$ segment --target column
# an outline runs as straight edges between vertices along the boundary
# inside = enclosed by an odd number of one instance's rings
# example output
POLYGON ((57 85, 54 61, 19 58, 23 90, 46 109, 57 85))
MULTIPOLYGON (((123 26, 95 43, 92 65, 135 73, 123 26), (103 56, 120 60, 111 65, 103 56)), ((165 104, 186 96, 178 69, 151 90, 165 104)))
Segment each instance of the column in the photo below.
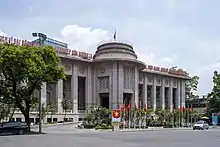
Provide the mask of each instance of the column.
POLYGON ((76 114, 78 113, 78 73, 77 75, 78 71, 77 66, 76 64, 73 64, 71 82, 71 93, 72 101, 73 109, 73 113, 76 114))
POLYGON ((165 88, 164 79, 162 78, 160 92, 160 97, 161 109, 165 109, 165 88))
POLYGON ((185 92, 185 80, 181 80, 181 106, 185 108, 186 107, 185 104, 186 97, 185 92))
POLYGON ((156 77, 153 77, 152 90, 152 108, 154 112, 156 109, 156 77))
POLYGON ((174 108, 173 99, 173 87, 172 78, 170 78, 169 83, 168 97, 168 106, 171 112, 174 108))
POLYGON ((96 84, 97 80, 96 75, 96 68, 94 65, 93 69, 93 73, 92 78, 93 76, 92 82, 93 80, 92 86, 93 84, 92 88, 93 92, 92 101, 92 106, 98 105, 96 103, 97 93, 97 89, 96 84))
POLYGON ((91 107, 92 105, 92 86, 93 88, 92 83, 92 73, 91 66, 89 66, 87 67, 87 71, 86 86, 86 109, 91 107))
POLYGON ((42 82, 41 88, 41 92, 40 90, 41 94, 40 96, 42 97, 40 97, 41 101, 41 104, 44 104, 46 107, 47 95, 47 87, 45 81, 43 84, 42 82))
POLYGON ((137 106, 139 105, 139 71, 137 66, 135 66, 134 75, 134 101, 137 106))
POLYGON ((62 105, 63 97, 63 80, 59 80, 56 85, 56 93, 57 101, 58 113, 62 113, 63 111, 62 105))
POLYGON ((177 84, 176 97, 176 104, 177 108, 180 108, 180 90, 181 89, 180 85, 181 87, 180 80, 177 80, 177 84))
POLYGON ((122 63, 120 63, 118 69, 118 81, 117 79, 118 85, 118 102, 120 106, 123 104, 123 97, 124 83, 124 69, 123 71, 124 68, 122 63))
POLYGON ((118 98, 117 98, 118 96, 118 86, 117 82, 118 84, 118 79, 117 77, 118 73, 117 75, 118 64, 116 61, 114 64, 113 62, 112 73, 112 109, 117 109, 118 107, 118 100, 117 102, 118 98))
POLYGON ((147 92, 148 88, 147 90, 148 86, 148 82, 147 75, 144 75, 144 79, 143 90, 144 94, 142 95, 144 96, 143 100, 144 106, 146 103, 148 107, 148 90, 147 92))

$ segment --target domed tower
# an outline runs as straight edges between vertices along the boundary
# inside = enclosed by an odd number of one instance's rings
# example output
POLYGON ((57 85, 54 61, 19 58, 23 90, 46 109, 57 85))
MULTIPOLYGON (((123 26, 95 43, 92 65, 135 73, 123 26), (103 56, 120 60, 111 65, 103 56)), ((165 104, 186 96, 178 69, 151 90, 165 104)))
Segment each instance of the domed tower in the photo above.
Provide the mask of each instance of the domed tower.
POLYGON ((94 66, 93 69, 94 79, 95 85, 94 89, 95 97, 97 104, 105 107, 109 107, 111 109, 116 109, 124 103, 129 104, 129 103, 134 104, 134 103, 138 104, 138 94, 139 76, 139 72, 147 66, 142 62, 137 60, 137 56, 132 46, 132 45, 123 42, 115 41, 103 43, 98 46, 94 56, 93 57, 93 62, 94 66))

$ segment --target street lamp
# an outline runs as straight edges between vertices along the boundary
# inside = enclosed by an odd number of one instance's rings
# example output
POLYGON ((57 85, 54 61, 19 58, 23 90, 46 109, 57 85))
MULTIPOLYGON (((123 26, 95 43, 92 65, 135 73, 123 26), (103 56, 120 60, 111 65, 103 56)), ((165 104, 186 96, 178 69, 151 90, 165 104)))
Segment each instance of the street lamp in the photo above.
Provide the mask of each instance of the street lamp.
MULTIPOLYGON (((39 133, 42 133, 42 108, 41 104, 42 106, 41 101, 41 87, 40 89, 38 103, 39 101, 39 133)), ((38 37, 39 41, 38 39, 38 42, 40 46, 44 45, 44 41, 48 38, 47 37, 45 34, 39 33, 32 33, 33 38, 34 37, 38 37)))

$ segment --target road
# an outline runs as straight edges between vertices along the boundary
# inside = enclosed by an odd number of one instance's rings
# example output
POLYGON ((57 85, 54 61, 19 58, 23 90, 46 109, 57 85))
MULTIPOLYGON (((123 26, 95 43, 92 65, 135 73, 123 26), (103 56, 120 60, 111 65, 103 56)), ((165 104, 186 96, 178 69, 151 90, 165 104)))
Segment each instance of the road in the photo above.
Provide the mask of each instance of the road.
POLYGON ((213 129, 201 131, 185 130, 165 130, 155 131, 133 132, 103 132, 85 131, 76 129, 70 126, 64 126, 62 127, 60 126, 56 128, 46 128, 43 130, 49 134, 37 135, 10 136, 0 136, 0 146, 3 147, 38 147, 98 147, 96 146, 105 147, 161 147, 159 146, 168 147, 193 147, 197 146, 201 147, 214 146, 219 146, 220 138, 220 129, 213 129))

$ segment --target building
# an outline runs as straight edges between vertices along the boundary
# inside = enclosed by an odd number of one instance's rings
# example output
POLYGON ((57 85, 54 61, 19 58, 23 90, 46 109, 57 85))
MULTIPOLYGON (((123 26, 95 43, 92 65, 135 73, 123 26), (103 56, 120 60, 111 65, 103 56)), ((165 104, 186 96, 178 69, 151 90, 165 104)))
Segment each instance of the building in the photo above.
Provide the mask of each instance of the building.
MULTIPOLYGON (((82 120, 88 107, 99 105, 112 109, 116 109, 124 103, 127 104, 131 103, 132 106, 136 105, 142 107, 147 103, 147 107, 156 110, 156 108, 168 109, 170 110, 185 106, 185 83, 189 78, 188 73, 180 69, 170 68, 161 68, 146 64, 138 60, 134 49, 130 44, 118 41, 111 41, 98 45, 96 52, 93 56, 87 53, 60 47, 55 48, 65 70, 66 76, 66 80, 59 80, 57 84, 51 85, 43 83, 41 93, 41 100, 43 104, 51 103, 57 106, 57 113, 53 117, 53 121, 59 121, 63 120, 64 114, 61 103, 63 99, 66 100, 70 100, 73 104, 72 109, 67 112, 66 118, 72 121, 82 120)), ((24 119, 20 112, 15 112, 15 119, 24 119)), ((35 121, 37 112, 31 112, 31 118, 35 121)), ((45 117, 45 121, 51 121, 49 115, 45 117)))
POLYGON ((200 97, 192 99, 190 99, 186 100, 186 107, 192 108, 193 110, 199 113, 207 113, 207 108, 208 102, 207 97, 198 98, 200 97))
MULTIPOLYGON (((44 45, 48 45, 51 46, 55 48, 68 48, 68 47, 67 43, 62 42, 51 38, 46 38, 45 42, 44 40, 44 45)), ((41 40, 37 39, 31 42, 35 43, 39 43, 39 41, 41 40)))

